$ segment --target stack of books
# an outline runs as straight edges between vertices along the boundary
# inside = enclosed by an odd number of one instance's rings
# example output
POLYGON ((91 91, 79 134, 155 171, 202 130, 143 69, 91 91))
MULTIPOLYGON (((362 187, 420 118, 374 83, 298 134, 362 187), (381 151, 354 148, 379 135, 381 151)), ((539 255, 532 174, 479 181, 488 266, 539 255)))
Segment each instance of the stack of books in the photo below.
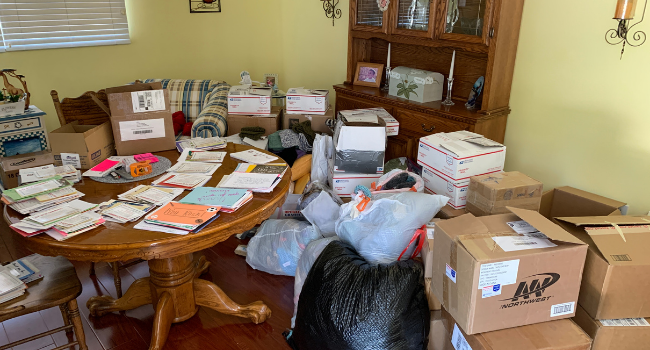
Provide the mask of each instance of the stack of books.
POLYGON ((230 153, 230 157, 234 159, 249 163, 258 164, 265 164, 278 159, 278 157, 273 156, 263 152, 258 151, 254 149, 250 149, 245 151, 233 153, 230 153))
POLYGON ((180 162, 193 162, 216 163, 222 163, 226 156, 227 152, 213 151, 209 151, 194 149, 184 149, 177 161, 180 162))
POLYGON ((5 267, 11 270, 11 274, 20 279, 25 284, 44 278, 40 271, 30 260, 40 255, 35 254, 32 254, 32 255, 12 262, 4 266, 5 267))
POLYGON ((171 201, 178 196, 183 193, 184 189, 176 188, 167 188, 144 185, 139 185, 134 188, 122 194, 118 195, 118 199, 126 201, 150 203, 159 206, 171 201))
POLYGON ((203 228, 217 218, 220 207, 218 206, 206 205, 190 204, 175 202, 170 202, 155 211, 145 217, 144 222, 148 224, 163 226, 190 232, 203 228))
POLYGON ((121 223, 133 222, 138 220, 147 213, 155 208, 156 204, 132 202, 119 200, 110 200, 110 201, 100 204, 98 212, 106 221, 121 223))
POLYGON ((101 217, 84 214, 98 206, 97 205, 79 200, 75 200, 68 203, 58 205, 49 209, 37 212, 32 214, 18 222, 10 226, 13 230, 25 237, 30 237, 45 232, 58 236, 59 234, 65 236, 78 234, 87 231, 96 227, 103 223, 101 217))
POLYGON ((175 174, 166 174, 160 177, 156 180, 152 182, 152 185, 159 187, 178 188, 189 190, 202 186, 209 181, 213 177, 210 175, 184 174, 173 173, 175 174))
POLYGON ((196 138, 178 141, 176 141, 176 146, 178 151, 182 153, 184 150, 188 148, 204 150, 212 150, 226 148, 227 142, 219 137, 213 137, 211 138, 196 138))
POLYGON ((214 206, 221 206, 221 212, 231 213, 234 212, 240 208, 245 204, 252 200, 253 196, 252 191, 243 189, 213 188, 209 187, 202 187, 193 190, 179 202, 185 204, 209 205, 214 206))
POLYGON ((55 206, 81 198, 84 194, 73 188, 71 183, 58 175, 49 179, 39 181, 4 191, 2 195, 1 201, 18 212, 24 215, 48 209, 55 206))
POLYGON ((26 284, 17 277, 12 274, 10 269, 4 266, 0 266, 0 304, 5 302, 16 298, 22 296, 27 288, 26 284))
POLYGON ((21 184, 25 184, 44 180, 58 175, 72 183, 78 183, 81 179, 81 172, 73 167, 73 165, 65 165, 56 167, 53 165, 49 165, 38 167, 23 169, 19 169, 19 179, 21 184))

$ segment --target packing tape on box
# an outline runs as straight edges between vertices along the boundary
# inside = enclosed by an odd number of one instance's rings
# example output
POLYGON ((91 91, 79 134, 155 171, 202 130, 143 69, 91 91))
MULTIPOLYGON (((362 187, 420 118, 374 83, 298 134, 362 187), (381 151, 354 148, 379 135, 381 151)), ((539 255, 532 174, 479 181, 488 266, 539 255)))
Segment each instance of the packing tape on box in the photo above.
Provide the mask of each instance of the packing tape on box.
MULTIPOLYGON (((445 274, 442 278, 443 278, 442 284, 443 286, 443 304, 451 310, 457 310, 458 306, 458 293, 453 293, 449 290, 454 286, 449 283, 455 283, 445 274)), ((456 273, 456 280, 458 276, 457 271, 457 252, 458 246, 456 240, 452 240, 451 245, 450 254, 449 265, 456 273)))
POLYGON ((617 224, 606 221, 604 222, 610 224, 615 228, 615 229, 624 241, 625 242, 627 242, 624 234, 620 227, 617 224))

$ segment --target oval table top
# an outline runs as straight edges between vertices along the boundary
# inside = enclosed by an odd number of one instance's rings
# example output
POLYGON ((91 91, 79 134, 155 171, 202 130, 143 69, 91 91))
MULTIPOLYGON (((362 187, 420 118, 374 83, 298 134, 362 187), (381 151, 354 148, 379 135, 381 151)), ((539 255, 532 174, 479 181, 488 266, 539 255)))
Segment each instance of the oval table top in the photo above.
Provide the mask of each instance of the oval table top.
MULTIPOLYGON (((66 240, 59 242, 44 234, 26 238, 14 232, 28 249, 43 255, 56 256, 61 255, 72 260, 100 262, 124 261, 136 258, 148 260, 168 258, 197 251, 211 247, 237 233, 244 232, 270 217, 274 210, 283 203, 290 185, 291 173, 289 168, 272 193, 255 193, 252 200, 233 213, 220 213, 220 217, 199 232, 179 235, 135 229, 132 227, 143 219, 123 224, 108 221, 102 226, 66 240)), ((117 199, 118 195, 140 184, 149 185, 155 178, 142 181, 122 184, 114 184, 100 183, 85 177, 73 187, 86 195, 80 199, 88 202, 97 204, 113 199, 117 199)), ((222 164, 205 187, 215 187, 224 175, 230 175, 239 163, 227 155, 222 164)), ((4 214, 5 220, 10 224, 20 221, 24 216, 5 205, 4 214)), ((230 153, 242 151, 253 148, 251 146, 228 143, 226 148, 218 150, 230 153)), ((180 154, 175 150, 153 153, 165 157, 175 163, 180 154)), ((178 201, 191 191, 185 191, 174 200, 178 201)))

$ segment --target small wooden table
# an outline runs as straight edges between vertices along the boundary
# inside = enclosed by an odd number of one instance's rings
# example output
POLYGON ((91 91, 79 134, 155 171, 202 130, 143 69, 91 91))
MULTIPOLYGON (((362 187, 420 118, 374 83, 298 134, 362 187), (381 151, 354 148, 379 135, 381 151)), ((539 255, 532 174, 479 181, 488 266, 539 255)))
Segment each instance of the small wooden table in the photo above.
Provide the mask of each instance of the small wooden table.
MULTIPOLYGON (((131 285, 122 298, 116 299, 109 296, 96 296, 87 301, 87 306, 94 317, 115 311, 130 310, 146 304, 154 304, 155 313, 150 350, 158 350, 163 348, 172 323, 182 322, 195 315, 201 305, 223 313, 251 319, 256 324, 264 322, 271 314, 271 310, 260 301, 245 305, 236 304, 215 284, 197 277, 207 269, 209 264, 204 257, 194 253, 213 246, 234 234, 244 232, 265 220, 283 203, 289 188, 291 176, 290 168, 273 192, 268 194, 255 193, 252 200, 234 213, 222 213, 218 219, 197 234, 177 235, 133 229, 134 223, 121 224, 110 222, 101 227, 61 242, 44 235, 21 239, 22 243, 29 249, 42 255, 55 256, 61 255, 72 260, 100 262, 126 261, 137 258, 148 260, 150 277, 138 279, 131 285)), ((82 200, 93 203, 99 203, 109 200, 139 184, 150 184, 153 179, 123 184, 104 184, 86 178, 74 186, 85 195, 82 200)), ((215 187, 222 177, 233 172, 238 163, 228 156, 205 187, 215 187)), ((4 217, 9 224, 17 222, 24 217, 5 205, 4 217)), ((229 153, 242 151, 253 147, 229 143, 224 151, 229 153)), ((156 153, 175 162, 179 155, 176 150, 156 153)), ((180 198, 190 192, 186 191, 180 198)))

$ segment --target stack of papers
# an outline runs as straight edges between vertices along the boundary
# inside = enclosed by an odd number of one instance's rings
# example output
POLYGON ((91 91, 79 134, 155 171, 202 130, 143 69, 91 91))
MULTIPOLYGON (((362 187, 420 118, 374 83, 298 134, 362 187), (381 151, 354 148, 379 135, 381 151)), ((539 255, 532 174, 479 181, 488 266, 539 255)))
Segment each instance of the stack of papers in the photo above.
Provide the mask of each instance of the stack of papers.
POLYGON ((210 175, 184 174, 167 174, 160 177, 151 184, 155 186, 175 188, 189 189, 193 189, 202 186, 209 181, 213 177, 210 175))
POLYGON ((37 253, 29 256, 12 262, 4 266, 9 269, 11 274, 19 279, 26 284, 43 278, 43 276, 38 268, 33 264, 30 261, 31 258, 38 256, 37 253))
POLYGON ((213 137, 211 138, 196 138, 178 141, 176 141, 176 146, 178 151, 182 153, 185 149, 190 148, 195 149, 208 150, 221 149, 226 147, 227 142, 219 137, 213 137))
POLYGON ((98 213, 107 221, 122 223, 132 222, 138 220, 147 213, 155 208, 156 205, 148 203, 140 203, 116 200, 111 200, 101 204, 98 213))
POLYGON ((261 164, 239 163, 234 172, 249 173, 271 174, 275 174, 282 177, 288 168, 288 165, 284 163, 272 164, 261 164))
POLYGON ((83 173, 83 176, 94 177, 103 177, 107 175, 111 172, 120 167, 126 164, 131 162, 132 157, 109 157, 97 165, 83 173))
POLYGON ((180 201, 180 203, 205 205, 220 206, 222 212, 231 213, 236 211, 242 206, 252 200, 253 196, 252 191, 243 189, 213 188, 209 187, 202 187, 195 189, 180 201))
POLYGON ((219 206, 202 205, 192 204, 187 204, 176 202, 170 202, 146 216, 144 222, 150 224, 164 226, 187 231, 192 231, 210 223, 218 217, 219 206))
POLYGON ((230 157, 237 160, 243 161, 247 163, 260 164, 265 164, 278 159, 278 157, 272 156, 263 152, 258 151, 253 149, 250 149, 245 151, 233 153, 230 153, 230 157))
POLYGON ((230 175, 224 176, 217 186, 219 188, 247 189, 253 191, 253 192, 268 193, 272 192, 273 190, 281 180, 281 176, 274 174, 246 173, 238 172, 234 172, 230 175))
POLYGON ((118 195, 118 199, 126 201, 150 203, 156 205, 162 205, 170 201, 171 201, 179 195, 183 193, 184 189, 169 188, 157 187, 145 185, 139 185, 134 188, 122 194, 118 195))
POLYGON ((49 165, 38 167, 23 169, 19 169, 20 183, 25 184, 33 182, 45 180, 58 175, 72 183, 80 181, 81 177, 81 173, 70 164, 57 167, 53 165, 49 165))
POLYGON ((181 155, 177 161, 180 162, 193 162, 216 163, 222 163, 227 153, 227 152, 212 151, 208 151, 193 149, 184 149, 181 155))
POLYGON ((212 176, 221 165, 221 164, 208 163, 196 162, 178 162, 166 171, 170 173, 185 174, 190 174, 207 175, 212 176))
POLYGON ((93 229, 101 225, 105 222, 101 215, 93 212, 86 212, 68 218, 59 222, 52 228, 44 232, 58 241, 62 241, 93 229))
POLYGON ((68 186, 54 191, 31 198, 14 202, 9 199, 3 199, 3 202, 7 203, 11 208, 24 215, 47 209, 63 203, 69 202, 82 197, 85 195, 72 187, 68 186))
POLYGON ((61 230, 66 234, 71 233, 77 233, 76 231, 89 227, 93 228, 104 222, 99 222, 88 223, 87 220, 75 217, 93 209, 98 205, 79 200, 75 200, 68 203, 58 205, 46 210, 37 212, 10 226, 13 230, 26 237, 37 235, 50 229, 61 230), (87 224, 82 227, 77 226, 83 223, 87 224))
POLYGON ((5 302, 16 298, 22 296, 27 288, 26 284, 17 277, 12 274, 10 269, 4 266, 0 266, 0 304, 5 302))

